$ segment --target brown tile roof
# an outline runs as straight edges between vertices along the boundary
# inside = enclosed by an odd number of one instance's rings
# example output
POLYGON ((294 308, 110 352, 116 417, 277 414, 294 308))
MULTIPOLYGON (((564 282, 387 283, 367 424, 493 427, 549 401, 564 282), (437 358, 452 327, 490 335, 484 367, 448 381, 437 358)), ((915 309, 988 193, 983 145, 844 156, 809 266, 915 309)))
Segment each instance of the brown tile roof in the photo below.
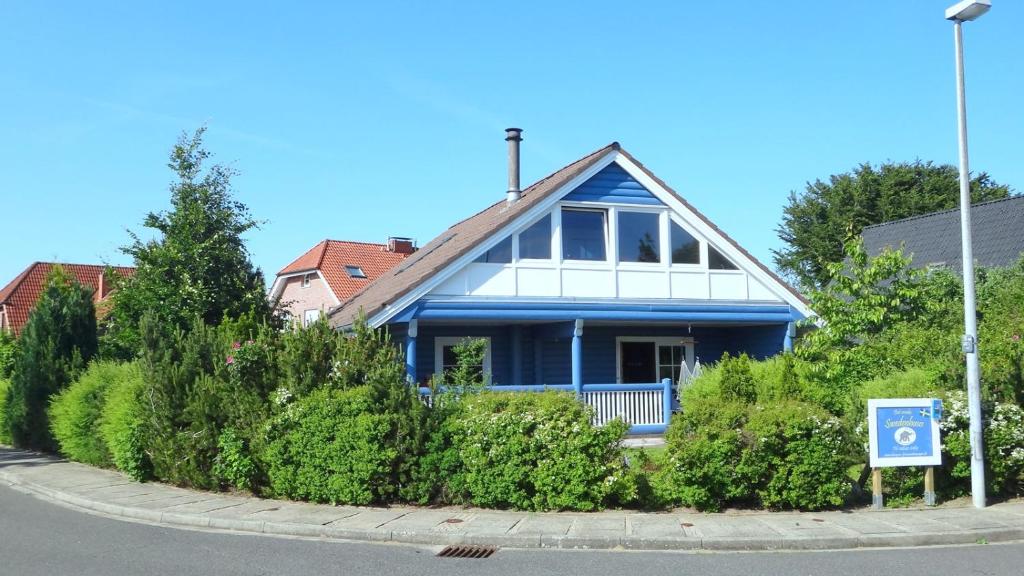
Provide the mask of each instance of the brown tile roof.
POLYGON ((427 279, 467 252, 496 229, 521 214, 598 161, 608 152, 619 149, 619 143, 613 142, 540 180, 523 191, 520 200, 510 206, 503 199, 473 216, 455 224, 425 245, 400 265, 388 271, 371 284, 348 300, 342 299, 342 305, 330 313, 331 326, 348 326, 362 309, 368 317, 375 315, 386 305, 403 296, 427 279))
POLYGON ((523 192, 520 200, 511 206, 503 199, 473 216, 454 225, 429 242, 402 264, 389 271, 347 301, 342 298, 342 305, 331 311, 330 322, 334 327, 350 325, 361 309, 370 318, 460 257, 498 228, 506 224, 551 194, 605 156, 609 151, 617 151, 633 162, 646 174, 681 202, 737 249, 805 304, 805 298, 714 224, 670 187, 652 173, 616 142, 612 143, 570 164, 533 184, 523 192))
MULTIPOLYGON (((46 280, 56 263, 46 262, 34 262, 13 280, 0 290, 0 305, 6 312, 7 323, 17 336, 27 322, 30 312, 37 302, 45 287, 46 280)), ((62 268, 79 283, 90 288, 95 292, 99 286, 99 277, 108 267, 104 265, 70 264, 59 263, 62 268)), ((114 266, 109 268, 122 277, 134 275, 135 268, 114 266)), ((97 300, 101 300, 110 294, 112 286, 104 286, 103 294, 98 296, 97 300)))
POLYGON ((406 258, 406 254, 390 251, 387 244, 332 240, 322 241, 280 271, 277 276, 319 270, 338 299, 343 302, 406 258), (363 270, 367 278, 351 278, 344 268, 347 264, 357 266, 363 270))

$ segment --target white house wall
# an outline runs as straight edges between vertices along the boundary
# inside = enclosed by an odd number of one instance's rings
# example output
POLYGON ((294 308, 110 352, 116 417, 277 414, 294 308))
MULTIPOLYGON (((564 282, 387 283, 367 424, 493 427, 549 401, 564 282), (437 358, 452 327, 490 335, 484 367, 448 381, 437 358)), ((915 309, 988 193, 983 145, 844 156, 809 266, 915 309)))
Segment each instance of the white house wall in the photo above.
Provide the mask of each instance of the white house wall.
MULTIPOLYGON (((465 265, 431 290, 428 294, 442 296, 468 296, 662 299, 785 302, 779 286, 768 287, 763 282, 764 273, 745 257, 736 258, 734 247, 718 242, 712 244, 740 269, 734 270, 712 270, 707 268, 709 239, 702 231, 704 222, 691 222, 687 214, 680 212, 658 199, 617 165, 612 164, 551 208, 551 260, 518 260, 518 234, 537 221, 521 222, 512 233, 512 262, 507 264, 473 262, 465 265), (606 261, 562 261, 561 212, 562 208, 599 209, 607 212, 606 261), (653 212, 659 214, 660 250, 663 262, 657 263, 618 262, 616 228, 620 212, 653 212), (670 264, 672 222, 678 224, 700 242, 700 264, 670 264)), ((492 238, 486 244, 492 247, 500 238, 492 238)))
POLYGON ((722 300, 737 301, 782 302, 780 298, 744 271, 689 270, 679 271, 662 268, 645 271, 632 268, 623 270, 610 266, 587 268, 552 265, 546 267, 510 264, 506 265, 471 263, 433 290, 432 295, 455 296, 549 297, 597 298, 722 300))

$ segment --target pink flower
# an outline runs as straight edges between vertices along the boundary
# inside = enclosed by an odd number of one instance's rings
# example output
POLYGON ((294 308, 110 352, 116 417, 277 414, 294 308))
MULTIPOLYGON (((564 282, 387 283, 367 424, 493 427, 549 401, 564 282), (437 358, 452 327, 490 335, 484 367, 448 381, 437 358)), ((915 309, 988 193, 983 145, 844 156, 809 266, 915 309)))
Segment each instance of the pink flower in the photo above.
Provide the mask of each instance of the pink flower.
POLYGON ((234 342, 233 341, 232 348, 236 350, 241 348, 241 345, 238 341, 234 342))
POLYGON ((234 364, 235 358, 234 360, 234 356, 229 355, 226 360, 226 364, 230 365, 234 364))
POLYGON ((1012 336, 1012 341, 1017 342, 1019 342, 1021 337, 1020 336, 1019 334, 1016 334, 1012 336))

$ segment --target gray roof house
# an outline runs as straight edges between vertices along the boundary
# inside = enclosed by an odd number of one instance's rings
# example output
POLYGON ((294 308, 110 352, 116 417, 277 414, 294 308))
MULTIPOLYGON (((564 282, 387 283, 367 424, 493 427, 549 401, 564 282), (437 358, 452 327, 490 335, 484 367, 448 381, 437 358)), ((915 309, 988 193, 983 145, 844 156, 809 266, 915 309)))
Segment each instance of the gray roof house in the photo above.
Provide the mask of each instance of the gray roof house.
MULTIPOLYGON (((958 271, 962 270, 960 212, 958 208, 865 227, 862 232, 865 249, 869 255, 875 256, 887 246, 897 250, 902 244, 906 254, 913 257, 912 266, 916 268, 935 267, 947 267, 958 271)), ((1024 251, 1024 196, 1015 196, 1004 199, 972 205, 973 254, 976 265, 988 267, 1003 267, 1015 263, 1024 251)))

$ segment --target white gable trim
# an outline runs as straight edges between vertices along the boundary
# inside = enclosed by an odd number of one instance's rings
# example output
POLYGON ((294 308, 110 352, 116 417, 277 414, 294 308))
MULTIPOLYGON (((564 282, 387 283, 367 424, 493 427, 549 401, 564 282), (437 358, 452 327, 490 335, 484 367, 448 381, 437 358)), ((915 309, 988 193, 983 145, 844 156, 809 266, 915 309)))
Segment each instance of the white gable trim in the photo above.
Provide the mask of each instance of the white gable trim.
POLYGON ((551 210, 567 194, 584 183, 614 161, 618 154, 618 150, 610 150, 590 167, 561 186, 556 191, 509 223, 495 231, 485 240, 459 258, 400 298, 388 305, 384 309, 368 319, 368 324, 375 328, 381 326, 391 318, 422 297, 505 238, 527 223, 531 223, 551 210))
MULTIPOLYGON (((772 293, 807 317, 813 316, 813 311, 794 294, 745 255, 706 222, 648 175, 637 165, 617 150, 611 150, 589 168, 564 184, 542 201, 490 235, 466 253, 370 318, 367 322, 374 327, 379 327, 437 287, 508 236, 519 231, 553 209, 567 195, 614 161, 686 222, 688 228, 699 233, 707 243, 712 244, 752 278, 760 282, 772 293)), ((643 208, 630 205, 630 210, 643 208)))
POLYGON ((315 273, 320 279, 333 299, 336 307, 342 304, 324 276, 319 269, 314 269, 298 272, 278 275, 275 280, 268 294, 268 299, 272 302, 279 298, 283 292, 285 284, 284 280, 295 277, 304 276, 308 274, 315 273))
POLYGON ((716 230, 652 178, 642 169, 627 157, 616 151, 615 162, 676 213, 682 215, 687 223, 701 234, 711 244, 751 277, 759 281, 772 293, 807 317, 815 316, 814 312, 799 298, 775 278, 766 272, 749 257, 742 252, 731 242, 727 240, 716 230))

